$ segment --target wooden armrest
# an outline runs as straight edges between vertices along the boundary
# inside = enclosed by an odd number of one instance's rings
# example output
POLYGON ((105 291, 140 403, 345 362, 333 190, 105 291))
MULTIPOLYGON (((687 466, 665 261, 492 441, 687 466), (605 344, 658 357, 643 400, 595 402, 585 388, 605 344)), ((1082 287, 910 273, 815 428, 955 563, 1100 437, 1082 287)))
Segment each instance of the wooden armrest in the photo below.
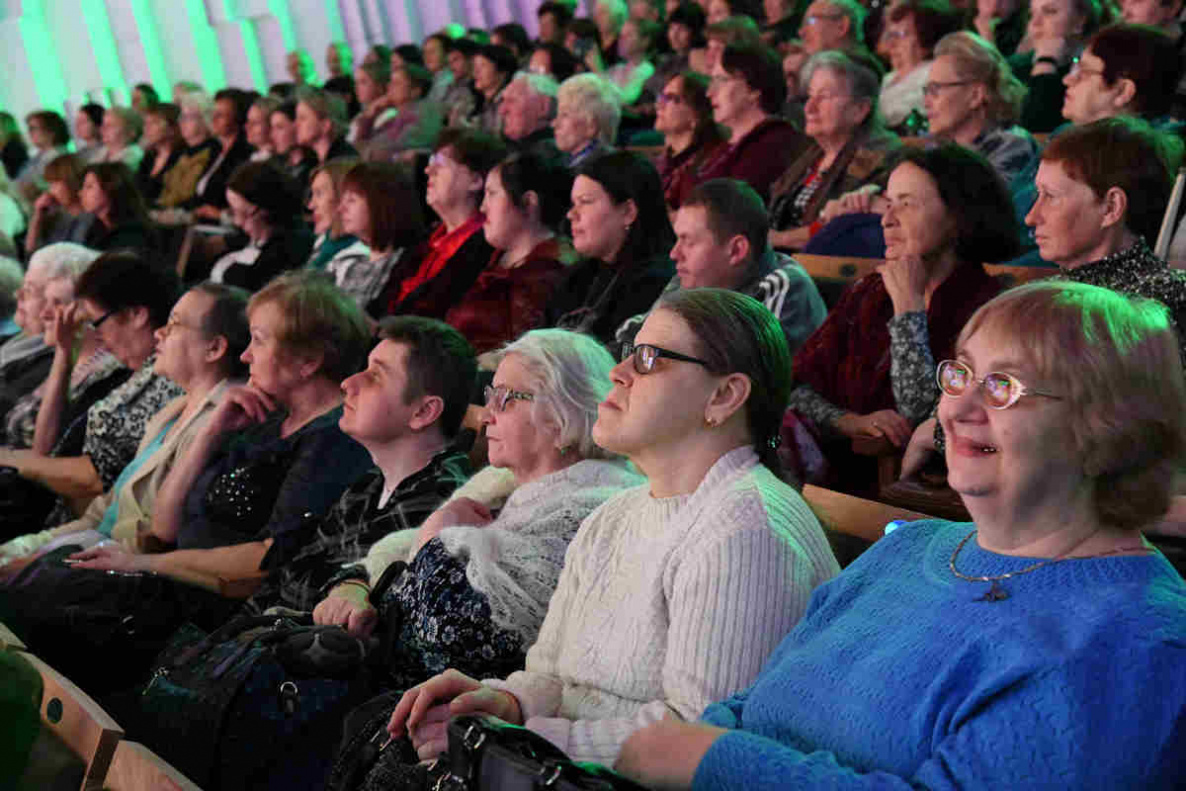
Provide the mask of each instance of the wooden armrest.
POLYGON ((15 633, 12 632, 7 626, 0 622, 0 650, 23 651, 27 650, 26 646, 15 633))
POLYGON ((860 437, 852 440, 852 450, 856 455, 877 457, 897 455, 901 452, 890 440, 884 437, 860 437))
POLYGON ((216 590, 221 596, 231 599, 246 599, 255 593, 262 585, 269 575, 269 572, 261 571, 252 575, 232 579, 218 576, 216 590))

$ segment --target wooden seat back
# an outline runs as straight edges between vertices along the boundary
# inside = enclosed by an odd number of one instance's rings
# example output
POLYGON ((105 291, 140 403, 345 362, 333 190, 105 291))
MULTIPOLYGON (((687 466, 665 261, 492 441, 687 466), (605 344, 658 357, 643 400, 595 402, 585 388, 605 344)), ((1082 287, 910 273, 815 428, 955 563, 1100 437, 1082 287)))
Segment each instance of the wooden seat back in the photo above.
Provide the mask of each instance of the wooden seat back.
POLYGON ((107 791, 200 791, 199 787, 179 771, 144 745, 139 743, 125 740, 120 742, 117 747, 103 787, 107 791))

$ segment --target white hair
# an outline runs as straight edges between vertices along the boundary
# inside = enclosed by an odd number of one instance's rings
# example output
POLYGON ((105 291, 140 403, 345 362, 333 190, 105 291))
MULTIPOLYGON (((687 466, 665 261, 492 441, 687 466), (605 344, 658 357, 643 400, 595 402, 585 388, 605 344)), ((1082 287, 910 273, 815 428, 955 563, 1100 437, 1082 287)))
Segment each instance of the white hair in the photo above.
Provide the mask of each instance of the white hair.
POLYGON ((185 91, 180 98, 179 106, 181 110, 192 109, 200 113, 203 120, 208 128, 210 125, 214 106, 214 102, 210 94, 201 89, 185 91))
POLYGON ((532 97, 541 97, 547 101, 547 119, 555 118, 557 103, 557 97, 559 85, 552 76, 519 71, 512 80, 512 84, 520 82, 532 97))
POLYGON ((596 127, 598 139, 607 145, 612 145, 617 135, 622 113, 620 92, 613 84, 596 74, 586 73, 572 76, 560 84, 557 95, 559 103, 571 103, 576 112, 591 120, 596 127))
POLYGON ((99 252, 75 243, 61 242, 47 245, 34 252, 29 260, 28 271, 47 281, 62 278, 68 278, 75 282, 94 260, 100 256, 99 252))
POLYGON ((557 447, 574 450, 578 458, 612 458, 616 456, 596 446, 591 433, 598 414, 598 405, 611 389, 610 372, 615 364, 613 358, 604 346, 592 337, 562 329, 542 329, 528 332, 490 356, 497 362, 511 354, 517 355, 532 379, 533 401, 533 418, 538 425, 552 425, 558 430, 557 447))

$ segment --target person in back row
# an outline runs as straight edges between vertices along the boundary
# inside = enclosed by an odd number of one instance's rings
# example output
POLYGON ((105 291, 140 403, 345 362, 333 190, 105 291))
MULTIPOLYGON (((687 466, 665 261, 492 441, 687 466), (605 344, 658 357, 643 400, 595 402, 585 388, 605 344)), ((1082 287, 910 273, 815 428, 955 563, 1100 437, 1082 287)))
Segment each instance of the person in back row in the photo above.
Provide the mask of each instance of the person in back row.
MULTIPOLYGON (((670 254, 676 265, 676 277, 669 282, 664 294, 683 288, 723 288, 739 291, 761 301, 778 318, 792 355, 824 320, 828 312, 814 282, 804 269, 789 256, 771 249, 767 242, 768 226, 767 211, 756 191, 744 182, 731 179, 716 179, 700 184, 685 200, 673 222, 677 241, 670 254)), ((618 344, 630 343, 648 314, 640 314, 627 320, 614 333, 618 344)))

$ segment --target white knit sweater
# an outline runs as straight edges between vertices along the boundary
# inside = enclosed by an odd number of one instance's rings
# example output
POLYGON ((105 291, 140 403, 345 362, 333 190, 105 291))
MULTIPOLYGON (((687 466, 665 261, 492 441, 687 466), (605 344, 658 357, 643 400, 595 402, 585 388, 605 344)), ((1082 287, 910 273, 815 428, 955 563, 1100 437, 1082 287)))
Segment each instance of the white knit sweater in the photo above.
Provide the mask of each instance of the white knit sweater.
POLYGON ((635 730, 672 714, 688 720, 699 716, 709 703, 725 698, 750 684, 773 649, 804 613, 811 591, 840 570, 818 521, 801 497, 758 462, 756 453, 747 446, 722 455, 693 494, 655 500, 644 485, 610 499, 586 519, 567 551, 564 568, 536 644, 527 652, 526 670, 487 684, 516 694, 528 727, 552 741, 575 760, 613 764, 622 743, 635 730))

